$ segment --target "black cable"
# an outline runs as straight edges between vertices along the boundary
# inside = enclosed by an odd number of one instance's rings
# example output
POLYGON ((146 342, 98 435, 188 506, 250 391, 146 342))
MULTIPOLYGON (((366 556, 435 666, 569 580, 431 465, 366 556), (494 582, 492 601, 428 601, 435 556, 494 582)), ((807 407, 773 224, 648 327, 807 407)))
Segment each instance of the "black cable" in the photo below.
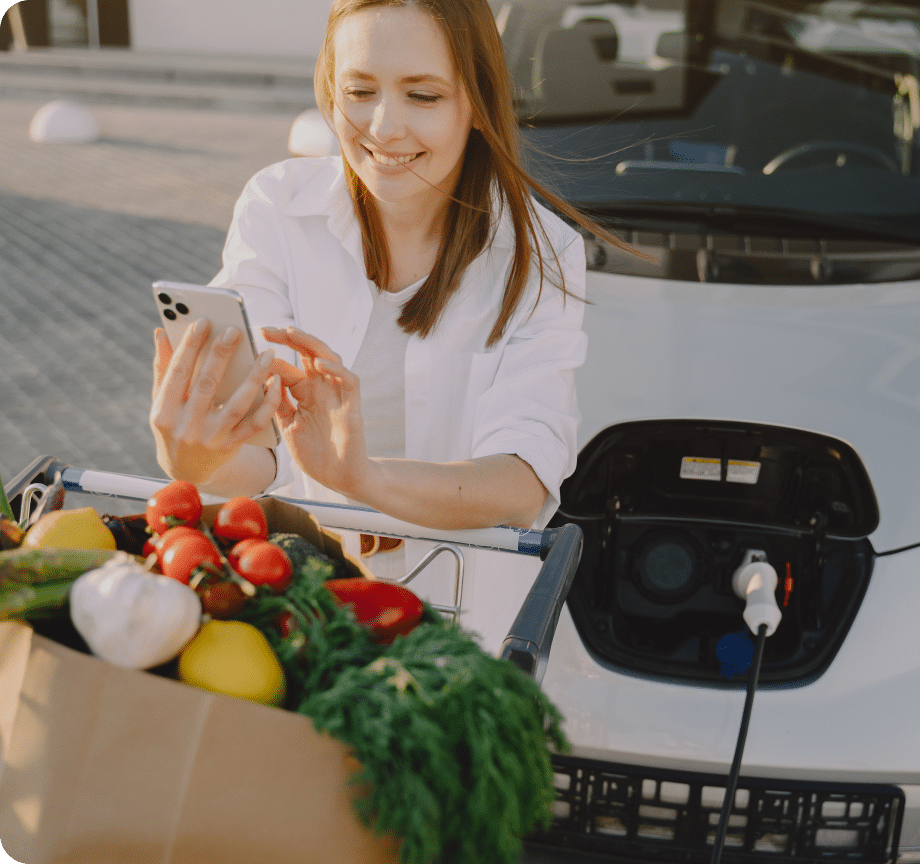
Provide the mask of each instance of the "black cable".
POLYGON ((719 864, 721 857, 731 809, 733 803, 740 771, 742 756, 747 735, 753 701, 758 681, 768 624, 760 624, 758 630, 753 663, 748 677, 746 699, 734 756, 730 770, 713 849, 711 864, 719 864))

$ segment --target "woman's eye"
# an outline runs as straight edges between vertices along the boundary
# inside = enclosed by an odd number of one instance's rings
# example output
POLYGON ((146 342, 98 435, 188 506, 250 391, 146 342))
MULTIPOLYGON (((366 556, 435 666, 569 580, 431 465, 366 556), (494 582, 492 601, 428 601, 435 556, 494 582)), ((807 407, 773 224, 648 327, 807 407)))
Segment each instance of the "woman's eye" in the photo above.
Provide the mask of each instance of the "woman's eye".
POLYGON ((362 99, 373 95, 371 91, 363 89, 349 88, 345 88, 344 95, 350 99, 362 99))
POLYGON ((417 93, 410 94, 410 98, 417 102, 424 104, 433 104, 437 102, 441 99, 440 95, 417 93))

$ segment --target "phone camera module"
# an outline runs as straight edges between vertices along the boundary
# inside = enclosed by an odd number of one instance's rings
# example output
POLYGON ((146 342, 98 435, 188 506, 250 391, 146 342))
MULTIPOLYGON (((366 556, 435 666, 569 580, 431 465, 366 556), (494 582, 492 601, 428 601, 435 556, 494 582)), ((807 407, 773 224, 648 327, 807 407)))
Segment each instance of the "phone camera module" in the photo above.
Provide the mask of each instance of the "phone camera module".
POLYGON ((158 300, 165 305, 168 305, 172 303, 172 300, 170 296, 164 292, 162 292, 157 295, 158 300))
POLYGON ((178 302, 175 307, 177 312, 183 315, 188 315, 189 311, 188 307, 184 303, 178 302))
POLYGON ((171 321, 178 319, 176 313, 174 310, 168 308, 163 311, 164 317, 171 321))

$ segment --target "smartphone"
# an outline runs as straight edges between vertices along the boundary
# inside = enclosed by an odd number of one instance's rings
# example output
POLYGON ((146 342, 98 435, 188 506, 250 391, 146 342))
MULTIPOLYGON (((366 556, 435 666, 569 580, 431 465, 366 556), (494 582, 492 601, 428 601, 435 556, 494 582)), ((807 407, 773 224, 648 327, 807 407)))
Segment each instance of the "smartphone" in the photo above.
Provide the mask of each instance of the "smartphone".
MULTIPOLYGON (((197 375, 202 358, 213 342, 229 325, 237 328, 244 334, 229 362, 214 401, 220 405, 228 399, 248 375, 255 360, 257 353, 242 298, 237 292, 230 289, 167 281, 157 281, 152 285, 154 297, 163 327, 175 351, 188 327, 201 317, 209 320, 211 325, 209 337, 199 356, 195 371, 197 375)), ((246 443, 274 448, 281 440, 273 417, 269 426, 248 439, 246 443)), ((261 405, 263 396, 259 394, 247 413, 248 417, 261 405)))

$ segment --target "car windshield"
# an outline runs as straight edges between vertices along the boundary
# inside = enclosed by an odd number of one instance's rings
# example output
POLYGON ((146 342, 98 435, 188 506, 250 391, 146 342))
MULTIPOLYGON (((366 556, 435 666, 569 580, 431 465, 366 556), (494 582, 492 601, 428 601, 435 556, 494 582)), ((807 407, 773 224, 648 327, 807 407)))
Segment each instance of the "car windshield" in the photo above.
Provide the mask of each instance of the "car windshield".
POLYGON ((893 237, 920 238, 920 3, 784 0, 625 0, 618 2, 547 0, 511 0, 498 7, 497 20, 515 85, 520 121, 533 150, 531 169, 563 196, 598 213, 637 210, 677 214, 705 210, 730 214, 789 216, 846 227, 865 226, 893 237))

